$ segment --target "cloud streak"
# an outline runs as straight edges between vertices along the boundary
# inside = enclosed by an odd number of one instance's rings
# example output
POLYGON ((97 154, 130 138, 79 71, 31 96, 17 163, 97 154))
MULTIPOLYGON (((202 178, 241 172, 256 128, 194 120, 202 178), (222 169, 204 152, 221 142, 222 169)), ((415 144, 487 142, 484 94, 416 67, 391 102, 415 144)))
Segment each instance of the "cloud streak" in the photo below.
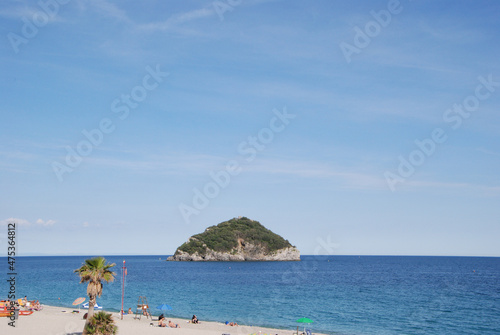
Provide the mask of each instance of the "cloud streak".
POLYGON ((4 220, 0 220, 0 225, 3 226, 7 226, 8 224, 15 223, 16 225, 23 226, 30 226, 31 224, 28 220, 11 217, 11 218, 6 219, 4 220))
POLYGON ((146 24, 138 25, 137 28, 138 30, 148 32, 157 32, 155 31, 165 32, 171 30, 176 31, 179 26, 192 21, 201 19, 209 17, 215 14, 214 10, 207 8, 198 9, 183 13, 175 14, 170 17, 164 21, 160 22, 155 22, 146 24))
POLYGON ((32 227, 39 226, 48 227, 53 226, 56 222, 55 220, 51 220, 51 219, 47 220, 37 219, 33 225, 29 220, 23 219, 11 217, 12 218, 9 218, 4 220, 0 220, 0 226, 6 226, 10 223, 14 223, 19 226, 28 227, 32 227))
POLYGON ((37 225, 46 226, 46 227, 48 226, 52 226, 57 222, 54 220, 49 220, 45 221, 39 218, 40 219, 37 219, 36 223, 37 225))

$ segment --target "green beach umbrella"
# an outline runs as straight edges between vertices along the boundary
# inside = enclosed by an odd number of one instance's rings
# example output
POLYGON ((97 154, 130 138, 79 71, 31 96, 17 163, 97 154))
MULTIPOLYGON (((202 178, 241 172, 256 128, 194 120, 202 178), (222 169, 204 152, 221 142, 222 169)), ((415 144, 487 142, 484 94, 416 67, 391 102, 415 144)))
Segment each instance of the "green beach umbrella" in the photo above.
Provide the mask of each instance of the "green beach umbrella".
POLYGON ((313 323, 313 321, 311 319, 304 317, 299 319, 295 322, 302 323, 313 323))
MULTIPOLYGON (((307 324, 312 323, 314 322, 310 319, 305 317, 301 318, 299 318, 299 319, 295 321, 298 323, 305 323, 307 324)), ((304 333, 305 331, 305 325, 304 327, 304 333)), ((297 328, 297 333, 298 331, 298 326, 297 328)))

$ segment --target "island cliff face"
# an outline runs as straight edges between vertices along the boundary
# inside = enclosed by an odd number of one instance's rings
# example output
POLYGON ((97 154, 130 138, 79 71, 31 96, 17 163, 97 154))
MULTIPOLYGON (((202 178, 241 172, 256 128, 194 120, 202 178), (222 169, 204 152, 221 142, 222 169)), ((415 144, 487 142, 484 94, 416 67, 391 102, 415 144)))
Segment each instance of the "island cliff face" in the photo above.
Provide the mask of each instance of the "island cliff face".
POLYGON ((216 226, 212 226, 206 229, 203 233, 192 236, 176 250, 175 254, 167 259, 169 261, 300 261, 300 252, 285 239, 269 230, 256 221, 244 217, 240 217, 223 222, 216 226))

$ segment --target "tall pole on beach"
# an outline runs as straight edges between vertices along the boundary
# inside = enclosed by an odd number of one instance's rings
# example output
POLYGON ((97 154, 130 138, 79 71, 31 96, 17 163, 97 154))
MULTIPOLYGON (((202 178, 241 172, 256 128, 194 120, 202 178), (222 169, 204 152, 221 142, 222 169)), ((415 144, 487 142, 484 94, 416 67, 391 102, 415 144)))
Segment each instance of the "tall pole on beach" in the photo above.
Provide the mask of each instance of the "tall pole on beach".
POLYGON ((122 273, 122 293, 121 310, 121 319, 123 319, 124 309, 123 311, 124 301, 124 291, 125 277, 126 273, 125 260, 123 260, 122 273))

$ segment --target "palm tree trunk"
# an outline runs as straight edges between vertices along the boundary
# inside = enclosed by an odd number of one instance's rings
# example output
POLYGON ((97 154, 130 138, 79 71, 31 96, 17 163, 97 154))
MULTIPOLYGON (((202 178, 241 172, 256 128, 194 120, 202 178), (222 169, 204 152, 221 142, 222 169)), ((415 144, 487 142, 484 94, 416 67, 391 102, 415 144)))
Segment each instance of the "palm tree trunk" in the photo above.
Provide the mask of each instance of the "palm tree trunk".
POLYGON ((86 335, 87 333, 86 328, 89 323, 89 321, 92 317, 94 314, 94 306, 96 301, 96 297, 94 296, 89 296, 89 305, 86 322, 84 328, 82 335, 86 335))
POLYGON ((91 296, 90 298, 89 296, 89 306, 87 320, 89 320, 94 314, 94 306, 96 301, 96 297, 95 296, 91 296))

